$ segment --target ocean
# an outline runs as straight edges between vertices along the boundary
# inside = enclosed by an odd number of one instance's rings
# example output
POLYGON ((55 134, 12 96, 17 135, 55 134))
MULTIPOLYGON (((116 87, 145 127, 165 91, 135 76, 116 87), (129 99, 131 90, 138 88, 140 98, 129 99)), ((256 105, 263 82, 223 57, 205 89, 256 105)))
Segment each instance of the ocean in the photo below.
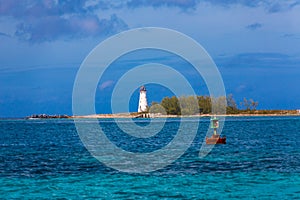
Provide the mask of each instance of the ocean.
MULTIPOLYGON (((194 123, 198 123, 199 127, 193 140, 182 156, 160 169, 144 173, 130 173, 117 170, 97 160, 85 147, 78 134, 73 119, 39 119, 35 120, 9 119, 0 120, 0 199, 87 199, 91 198, 104 199, 300 199, 300 116, 279 116, 277 117, 227 117, 222 134, 227 136, 227 144, 217 145, 204 157, 199 157, 199 151, 209 126, 209 118, 202 118, 199 123, 195 118, 177 118, 167 119, 161 131, 156 135, 149 138, 138 139, 122 132, 113 119, 100 119, 99 121, 83 119, 81 123, 86 125, 96 123, 100 124, 107 137, 117 146, 130 152, 142 154, 157 151, 167 145, 175 135, 181 123, 188 127, 194 123)), ((143 127, 149 125, 147 119, 135 120, 136 125, 143 127)), ((122 123, 131 123, 125 119, 122 123)))

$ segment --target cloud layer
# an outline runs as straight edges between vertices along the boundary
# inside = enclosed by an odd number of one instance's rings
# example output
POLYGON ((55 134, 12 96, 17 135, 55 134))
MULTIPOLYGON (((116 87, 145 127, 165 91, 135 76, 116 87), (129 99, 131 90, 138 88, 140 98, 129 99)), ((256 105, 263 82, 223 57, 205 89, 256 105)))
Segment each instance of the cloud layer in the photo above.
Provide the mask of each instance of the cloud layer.
MULTIPOLYGON (((13 18, 16 22, 16 26, 15 35, 18 39, 33 42, 53 41, 59 39, 70 39, 103 36, 113 34, 128 29, 127 24, 115 14, 107 18, 103 18, 99 17, 102 12, 106 10, 111 10, 111 13, 119 9, 137 9, 141 7, 148 7, 157 8, 161 7, 178 8, 181 10, 194 10, 206 3, 216 6, 229 7, 235 5, 239 5, 249 7, 263 7, 268 13, 281 12, 289 10, 296 6, 300 5, 300 0, 281 1, 279 0, 254 0, 250 1, 240 0, 156 0, 125 0, 121 1, 101 0, 28 0, 24 1, 14 0, 0 0, 0 17, 6 17, 13 18)), ((254 30, 259 28, 263 25, 257 23, 247 26, 248 29, 254 30)))
POLYGON ((70 39, 86 37, 93 37, 113 34, 120 31, 125 30, 128 28, 127 24, 116 15, 112 14, 109 18, 100 19, 92 6, 88 6, 86 1, 79 0, 75 1, 59 1, 51 0, 37 1, 31 0, 27 1, 9 0, 11 1, 0 0, 0 16, 6 16, 13 17, 17 22, 15 35, 18 39, 33 42, 52 41, 58 39, 70 39))
POLYGON ((69 39, 85 37, 91 36, 93 37, 105 35, 108 35, 127 29, 127 24, 115 15, 111 15, 109 19, 100 19, 95 15, 83 15, 74 15, 66 17, 56 16, 45 16, 42 20, 34 19, 27 21, 22 22, 17 25, 17 29, 15 34, 19 39, 34 42, 50 41, 62 38, 63 39, 69 39))
MULTIPOLYGON (((172 7, 178 7, 182 9, 195 9, 200 4, 204 2, 209 3, 213 5, 217 5, 225 7, 228 7, 234 5, 240 5, 248 7, 263 7, 266 11, 271 13, 285 11, 289 10, 298 5, 300 5, 300 1, 298 0, 283 1, 281 0, 201 0, 148 0, 128 0, 126 4, 124 2, 118 6, 120 7, 125 5, 131 7, 149 6, 154 7, 161 7, 165 6, 172 7)), ((104 1, 99 1, 102 2, 106 2, 104 1)))

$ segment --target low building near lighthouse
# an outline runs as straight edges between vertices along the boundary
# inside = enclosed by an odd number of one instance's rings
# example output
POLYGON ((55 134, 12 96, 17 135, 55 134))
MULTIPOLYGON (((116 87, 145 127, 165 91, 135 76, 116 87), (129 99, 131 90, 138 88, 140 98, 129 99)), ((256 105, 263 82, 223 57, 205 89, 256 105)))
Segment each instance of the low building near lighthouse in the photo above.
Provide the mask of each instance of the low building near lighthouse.
POLYGON ((146 112, 148 111, 148 105, 147 101, 146 90, 145 86, 141 86, 140 89, 139 101, 138 110, 139 113, 146 112))

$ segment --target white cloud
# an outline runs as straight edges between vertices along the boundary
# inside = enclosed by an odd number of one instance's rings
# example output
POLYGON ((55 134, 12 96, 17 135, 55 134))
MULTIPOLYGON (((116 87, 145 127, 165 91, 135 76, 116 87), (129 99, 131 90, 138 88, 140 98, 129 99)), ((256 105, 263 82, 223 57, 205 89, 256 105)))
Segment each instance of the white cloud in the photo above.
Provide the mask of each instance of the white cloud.
POLYGON ((100 90, 103 90, 110 87, 114 84, 114 81, 110 80, 103 82, 99 87, 100 90))

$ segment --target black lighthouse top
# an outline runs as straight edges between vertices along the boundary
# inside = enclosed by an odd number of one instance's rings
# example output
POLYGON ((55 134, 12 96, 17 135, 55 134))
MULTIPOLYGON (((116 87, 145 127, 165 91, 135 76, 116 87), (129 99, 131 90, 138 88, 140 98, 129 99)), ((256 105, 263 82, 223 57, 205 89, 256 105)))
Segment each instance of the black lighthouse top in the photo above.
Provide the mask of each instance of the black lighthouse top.
POLYGON ((142 91, 146 91, 146 90, 145 86, 141 86, 140 89, 140 93, 142 91))

